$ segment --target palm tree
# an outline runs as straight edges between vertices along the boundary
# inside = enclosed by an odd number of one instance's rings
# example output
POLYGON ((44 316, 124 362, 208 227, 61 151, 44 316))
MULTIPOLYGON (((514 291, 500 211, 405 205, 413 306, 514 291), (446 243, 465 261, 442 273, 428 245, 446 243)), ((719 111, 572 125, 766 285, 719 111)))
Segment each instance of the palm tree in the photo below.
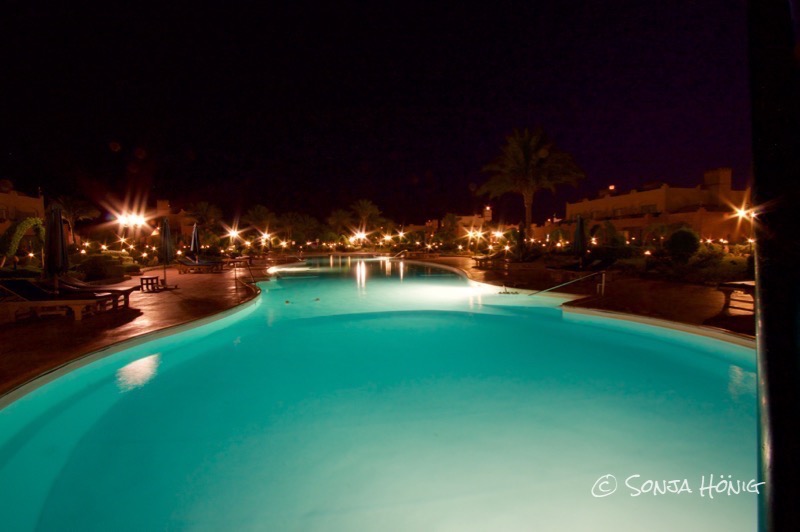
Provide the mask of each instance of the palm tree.
POLYGON ((268 208, 262 205, 256 205, 251 207, 242 218, 242 221, 252 226, 261 231, 269 231, 270 226, 274 226, 277 221, 277 215, 269 210, 268 208))
POLYGON ((327 223, 336 235, 337 239, 349 228, 353 226, 353 214, 349 211, 342 209, 337 209, 332 211, 330 215, 326 220, 327 223))
POLYGON ((319 226, 319 222, 314 218, 308 215, 295 212, 289 212, 280 217, 279 223, 283 231, 287 241, 296 240, 303 243, 308 240, 312 240, 316 239, 319 226))
POLYGON ((372 201, 365 199, 360 199, 352 204, 350 208, 359 219, 360 226, 360 230, 366 231, 380 216, 381 212, 377 206, 372 201))
POLYGON ((575 184, 586 175, 577 165, 570 154, 557 149, 540 127, 531 132, 527 128, 521 132, 515 129, 511 136, 507 137, 501 154, 495 161, 484 167, 483 171, 491 174, 490 179, 479 188, 478 194, 488 194, 492 199, 508 193, 516 193, 522 196, 525 209, 525 232, 529 234, 532 221, 532 204, 535 193, 543 189, 554 191, 557 185, 566 184, 575 184))
POLYGON ((75 224, 80 221, 85 220, 91 220, 100 216, 100 211, 87 201, 83 199, 69 196, 60 196, 54 201, 62 207, 62 216, 68 222, 74 244, 75 232, 75 224))
POLYGON ((189 206, 187 210, 196 220, 199 227, 211 230, 218 224, 222 217, 222 212, 220 208, 208 202, 202 201, 189 206))
POLYGON ((187 211, 196 221, 198 227, 200 243, 203 245, 209 245, 218 246, 221 240, 215 231, 221 220, 222 216, 222 212, 220 208, 208 202, 203 201, 188 206, 187 211))

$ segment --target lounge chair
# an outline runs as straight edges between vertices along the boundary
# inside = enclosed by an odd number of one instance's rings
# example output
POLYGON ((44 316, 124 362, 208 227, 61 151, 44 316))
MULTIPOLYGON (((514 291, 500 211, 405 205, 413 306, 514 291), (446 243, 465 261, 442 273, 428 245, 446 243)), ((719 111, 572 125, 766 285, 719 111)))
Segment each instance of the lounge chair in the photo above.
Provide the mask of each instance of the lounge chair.
POLYGON ((139 286, 121 287, 102 285, 94 285, 72 278, 61 278, 59 281, 59 289, 65 293, 87 292, 102 293, 107 293, 113 296, 113 307, 118 308, 121 300, 122 304, 122 308, 129 308, 130 294, 140 288, 139 286))
POLYGON ((206 273, 222 271, 223 263, 222 261, 210 261, 201 259, 201 260, 196 261, 184 258, 178 259, 176 264, 179 274, 190 273, 206 273))
POLYGON ((499 263, 505 264, 506 260, 506 252, 503 250, 490 254, 473 256, 472 259, 476 261, 475 267, 481 269, 487 269, 495 267, 499 263))
POLYGON ((734 282, 718 283, 717 290, 723 292, 725 298, 722 310, 722 314, 730 314, 731 309, 751 312, 755 312, 755 302, 756 290, 755 281, 741 281, 739 282, 734 282))
POLYGON ((90 314, 103 309, 109 304, 113 304, 111 294, 105 293, 75 292, 68 294, 56 294, 45 289, 28 280, 20 279, 0 280, 0 299, 3 305, 11 310, 16 320, 20 313, 32 313, 37 317, 44 315, 66 315, 67 311, 71 311, 75 320, 80 322, 84 313, 90 314))

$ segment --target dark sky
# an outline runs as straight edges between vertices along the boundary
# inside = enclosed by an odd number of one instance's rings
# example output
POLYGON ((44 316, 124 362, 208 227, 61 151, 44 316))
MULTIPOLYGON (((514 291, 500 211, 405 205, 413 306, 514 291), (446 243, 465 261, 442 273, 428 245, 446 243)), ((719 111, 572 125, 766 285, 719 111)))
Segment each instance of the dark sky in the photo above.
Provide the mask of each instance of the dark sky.
MULTIPOLYGON (((735 185, 744 186, 749 178, 751 157, 744 1, 542 1, 513 4, 489 2, 480 7, 374 2, 286 2, 281 5, 218 3, 216 8, 193 5, 147 10, 133 3, 128 9, 50 10, 18 2, 7 14, 3 48, 1 177, 11 179, 19 190, 34 191, 40 185, 47 196, 75 190, 93 199, 139 191, 151 199, 169 198, 174 206, 205 199, 223 207, 229 217, 259 202, 278 212, 299 211, 321 217, 360 198, 372 198, 387 215, 402 223, 417 222, 449 212, 468 213, 484 203, 471 195, 469 185, 486 179, 480 168, 492 160, 513 128, 541 125, 562 149, 570 151, 588 176, 580 188, 541 193, 534 205, 536 222, 563 210, 564 201, 590 196, 613 182, 621 190, 657 180, 693 187, 706 169, 733 166, 735 185)), ((520 198, 491 202, 508 222, 522 217, 520 198)))

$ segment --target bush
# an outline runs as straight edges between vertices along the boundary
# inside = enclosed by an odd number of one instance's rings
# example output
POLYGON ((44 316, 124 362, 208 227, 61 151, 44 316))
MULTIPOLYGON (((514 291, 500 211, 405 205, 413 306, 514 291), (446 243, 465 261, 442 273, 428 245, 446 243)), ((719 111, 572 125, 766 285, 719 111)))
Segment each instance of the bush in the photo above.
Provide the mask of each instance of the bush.
POLYGON ((103 255, 94 255, 88 257, 85 261, 76 267, 76 270, 84 274, 86 281, 92 281, 118 277, 121 277, 123 273, 123 268, 117 260, 112 257, 103 255))
POLYGON ((698 235, 690 229, 686 228, 682 228, 672 233, 665 243, 665 248, 671 259, 678 264, 686 264, 689 260, 698 250, 700 246, 700 241, 698 235))
POLYGON ((693 266, 702 267, 711 267, 719 264, 724 259, 725 255, 724 249, 722 247, 711 244, 707 244, 700 247, 696 254, 692 258, 691 262, 693 266))

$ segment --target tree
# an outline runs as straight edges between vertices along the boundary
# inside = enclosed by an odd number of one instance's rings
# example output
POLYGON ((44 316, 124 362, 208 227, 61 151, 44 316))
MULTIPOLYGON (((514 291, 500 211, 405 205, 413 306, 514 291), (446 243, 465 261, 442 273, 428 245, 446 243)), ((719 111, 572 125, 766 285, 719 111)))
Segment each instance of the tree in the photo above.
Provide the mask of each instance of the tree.
POLYGON ((220 208, 208 202, 203 201, 190 205, 187 211, 196 219, 198 226, 202 227, 213 228, 218 224, 222 217, 222 212, 220 208))
POLYGON ((308 215, 295 212, 289 212, 280 217, 279 222, 287 241, 295 240, 304 244, 306 241, 315 239, 319 228, 319 222, 314 218, 308 215))
POLYGON ((678 264, 686 264, 691 256, 698 251, 700 244, 700 240, 697 234, 691 228, 681 228, 671 234, 665 243, 665 247, 670 257, 678 264))
POLYGON ((0 267, 4 266, 6 261, 16 254, 20 243, 28 230, 33 229, 36 238, 40 247, 44 244, 45 238, 45 230, 44 225, 41 219, 36 217, 29 217, 18 221, 9 226, 5 232, 0 237, 0 267))
POLYGON ((200 243, 204 245, 219 245, 219 238, 214 231, 222 219, 222 212, 220 208, 212 204, 203 201, 190 205, 187 210, 191 216, 195 218, 199 232, 200 243))
POLYGON ((84 220, 91 220, 100 216, 101 212, 86 200, 69 196, 60 196, 54 201, 61 206, 63 218, 68 222, 73 239, 73 242, 76 230, 75 223, 84 220))
POLYGON ((451 246, 455 244, 457 237, 459 218, 455 213, 447 213, 443 218, 439 232, 439 236, 446 245, 451 246))
POLYGON ((326 221, 338 238, 345 232, 345 230, 353 226, 353 214, 349 211, 342 209, 337 209, 331 212, 326 221))
POLYGON ((270 226, 276 225, 278 217, 266 207, 262 205, 256 205, 251 207, 242 218, 242 221, 252 226, 261 231, 269 231, 270 226))
POLYGON ((360 199, 352 204, 350 207, 357 217, 358 217, 360 225, 359 230, 367 231, 379 219, 381 212, 377 206, 372 201, 365 199, 360 199))
POLYGON ((517 129, 507 138, 501 154, 495 161, 485 166, 483 171, 491 174, 490 179, 478 189, 478 194, 488 194, 492 199, 508 193, 521 194, 525 210, 525 228, 529 234, 532 221, 532 204, 535 194, 542 189, 555 191, 556 186, 563 184, 575 184, 586 175, 577 165, 570 154, 559 150, 540 127, 531 132, 527 128, 521 132, 517 129))

